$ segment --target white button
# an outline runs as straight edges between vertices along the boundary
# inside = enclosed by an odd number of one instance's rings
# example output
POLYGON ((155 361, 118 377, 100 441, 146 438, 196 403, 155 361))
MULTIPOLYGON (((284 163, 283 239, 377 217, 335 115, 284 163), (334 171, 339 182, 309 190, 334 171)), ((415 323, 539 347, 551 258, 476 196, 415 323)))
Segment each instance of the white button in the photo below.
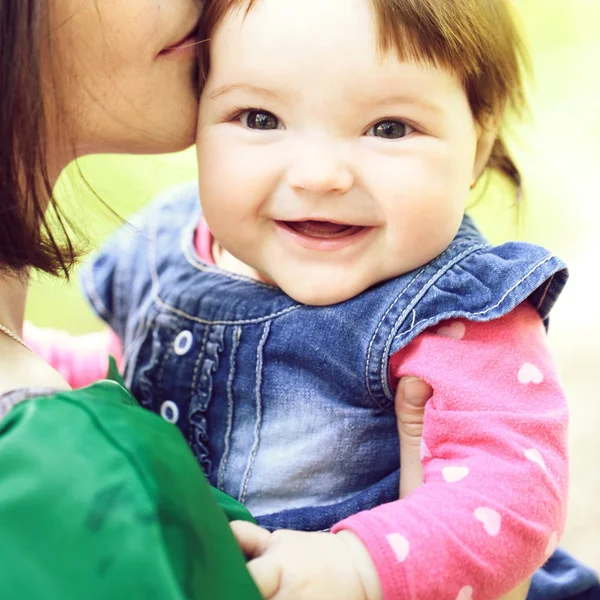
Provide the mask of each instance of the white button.
POLYGON ((177 355, 181 356, 187 354, 191 348, 193 343, 193 335, 189 330, 184 330, 177 335, 174 342, 174 350, 177 355))
POLYGON ((164 419, 168 422, 173 424, 177 423, 179 416, 179 410, 177 406, 174 402, 170 401, 165 401, 161 406, 160 413, 163 419, 164 419))

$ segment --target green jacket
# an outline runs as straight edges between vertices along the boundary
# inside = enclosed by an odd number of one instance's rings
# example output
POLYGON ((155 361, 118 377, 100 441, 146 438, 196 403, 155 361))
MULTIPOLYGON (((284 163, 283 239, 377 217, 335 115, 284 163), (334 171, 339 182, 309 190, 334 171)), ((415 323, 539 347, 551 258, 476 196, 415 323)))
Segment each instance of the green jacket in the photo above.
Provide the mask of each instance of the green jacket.
POLYGON ((209 486, 178 429, 156 415, 140 408, 125 388, 116 381, 105 380, 79 390, 29 400, 15 405, 0 423, 0 592, 2 600, 138 600, 260 600, 259 594, 247 572, 244 559, 230 531, 227 519, 252 519, 240 504, 209 486))

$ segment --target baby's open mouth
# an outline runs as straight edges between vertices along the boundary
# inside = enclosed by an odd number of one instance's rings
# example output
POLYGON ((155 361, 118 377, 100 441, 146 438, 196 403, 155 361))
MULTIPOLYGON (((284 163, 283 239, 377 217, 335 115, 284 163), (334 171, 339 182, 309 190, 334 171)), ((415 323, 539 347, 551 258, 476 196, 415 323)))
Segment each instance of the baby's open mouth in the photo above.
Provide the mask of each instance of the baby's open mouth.
POLYGON ((280 225, 285 227, 298 234, 309 237, 323 239, 334 239, 341 238, 353 235, 364 229, 364 227, 323 221, 309 220, 304 221, 277 221, 280 225))

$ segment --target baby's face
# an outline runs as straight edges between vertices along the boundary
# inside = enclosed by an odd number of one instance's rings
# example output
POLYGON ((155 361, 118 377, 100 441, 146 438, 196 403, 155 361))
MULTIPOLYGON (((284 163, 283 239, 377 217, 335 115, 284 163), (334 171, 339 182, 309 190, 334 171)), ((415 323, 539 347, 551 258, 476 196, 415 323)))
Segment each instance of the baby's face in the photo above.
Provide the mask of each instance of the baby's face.
POLYGON ((461 221, 474 173, 478 144, 477 129, 461 82, 447 71, 413 62, 400 62, 394 53, 383 57, 378 49, 369 0, 260 0, 245 19, 243 12, 230 15, 216 31, 211 43, 211 70, 201 100, 198 135, 200 194, 204 213, 212 233, 224 249, 253 269, 256 276, 274 282, 293 298, 304 303, 318 305, 341 302, 382 281, 417 268, 437 256, 453 240, 461 221))

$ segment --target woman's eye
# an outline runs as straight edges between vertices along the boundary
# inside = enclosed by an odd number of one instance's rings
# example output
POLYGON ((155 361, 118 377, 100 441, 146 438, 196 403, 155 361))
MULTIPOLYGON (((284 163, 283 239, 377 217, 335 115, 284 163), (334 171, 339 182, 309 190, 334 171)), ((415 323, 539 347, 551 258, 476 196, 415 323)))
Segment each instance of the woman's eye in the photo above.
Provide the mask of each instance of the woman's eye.
POLYGON ((269 112, 260 110, 251 110, 241 114, 240 121, 248 128, 258 130, 274 130, 280 128, 280 123, 278 118, 269 112))
POLYGON ((391 140, 400 139, 406 136, 414 130, 411 127, 401 121, 395 120, 385 120, 377 123, 368 130, 367 135, 391 140))

